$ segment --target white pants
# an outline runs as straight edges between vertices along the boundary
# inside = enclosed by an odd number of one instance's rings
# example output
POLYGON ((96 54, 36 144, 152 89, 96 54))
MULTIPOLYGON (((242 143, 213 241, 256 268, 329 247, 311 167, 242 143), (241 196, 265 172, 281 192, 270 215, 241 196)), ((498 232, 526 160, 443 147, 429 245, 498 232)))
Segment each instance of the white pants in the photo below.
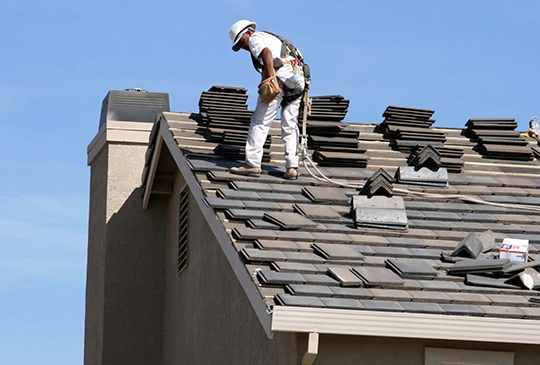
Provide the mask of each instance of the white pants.
MULTIPOLYGON (((246 143, 246 164, 252 167, 260 167, 263 155, 263 146, 268 134, 272 122, 275 118, 284 95, 283 91, 268 105, 264 103, 258 97, 256 108, 252 115, 248 136, 246 143)), ((298 115, 301 98, 298 98, 281 109, 281 135, 285 149, 284 157, 286 162, 286 168, 294 167, 298 167, 299 160, 298 153, 299 136, 298 125, 298 115)), ((277 74, 278 78, 286 77, 292 74, 286 66, 279 70, 277 74), (285 75, 280 75, 281 71, 285 71, 285 75)))

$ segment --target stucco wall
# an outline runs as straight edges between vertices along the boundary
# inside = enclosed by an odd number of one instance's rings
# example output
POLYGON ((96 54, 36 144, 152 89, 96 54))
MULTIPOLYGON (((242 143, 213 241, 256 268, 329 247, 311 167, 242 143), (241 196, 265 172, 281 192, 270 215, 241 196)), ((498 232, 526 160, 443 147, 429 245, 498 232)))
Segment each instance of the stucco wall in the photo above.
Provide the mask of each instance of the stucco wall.
POLYGON ((397 365, 424 365, 425 347, 463 349, 489 351, 502 351, 515 352, 514 365, 536 365, 540 363, 540 346, 468 342, 387 338, 381 337, 344 336, 320 335, 319 352, 314 365, 324 364, 333 365, 397 365))
MULTIPOLYGON (((187 269, 181 274, 177 275, 178 233, 176 228, 168 230, 166 265, 166 287, 164 337, 164 364, 234 364, 238 365, 269 364, 298 365, 297 338, 295 334, 277 334, 271 341, 266 335, 233 271, 192 196, 190 196, 190 221, 189 263, 187 269)), ((169 211, 170 227, 178 227, 178 205, 179 189, 183 182, 178 173, 175 180, 175 189, 169 211)))
POLYGON ((152 207, 146 211, 142 210, 142 193, 139 187, 146 149, 145 144, 133 144, 109 143, 93 161, 91 168, 91 181, 89 233, 85 343, 85 364, 160 364, 163 322, 164 272, 164 250, 167 197, 157 197, 152 207))

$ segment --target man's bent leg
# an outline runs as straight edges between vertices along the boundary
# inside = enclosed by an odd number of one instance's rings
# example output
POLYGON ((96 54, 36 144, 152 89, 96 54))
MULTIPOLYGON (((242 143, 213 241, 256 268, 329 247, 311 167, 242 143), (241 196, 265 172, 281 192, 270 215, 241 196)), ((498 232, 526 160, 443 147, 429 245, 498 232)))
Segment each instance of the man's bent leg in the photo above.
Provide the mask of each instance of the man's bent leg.
POLYGON ((298 150, 299 139, 298 120, 298 115, 301 98, 299 98, 282 108, 281 125, 281 134, 285 148, 285 152, 284 156, 286 163, 286 168, 297 168, 299 163, 298 150))
POLYGON ((248 136, 246 143, 246 156, 245 160, 246 164, 252 167, 260 167, 263 155, 263 146, 266 140, 272 122, 275 118, 278 109, 282 99, 282 93, 268 105, 262 102, 260 98, 258 98, 256 108, 252 115, 248 136))

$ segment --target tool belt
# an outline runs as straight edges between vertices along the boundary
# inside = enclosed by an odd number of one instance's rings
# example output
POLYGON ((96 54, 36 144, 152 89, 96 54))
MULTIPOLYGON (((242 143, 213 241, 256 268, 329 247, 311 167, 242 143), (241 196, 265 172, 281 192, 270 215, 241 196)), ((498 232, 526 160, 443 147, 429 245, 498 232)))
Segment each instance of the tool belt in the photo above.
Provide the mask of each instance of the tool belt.
POLYGON ((268 105, 279 95, 282 91, 276 76, 272 76, 264 80, 259 84, 258 88, 258 92, 259 96, 264 103, 268 105))

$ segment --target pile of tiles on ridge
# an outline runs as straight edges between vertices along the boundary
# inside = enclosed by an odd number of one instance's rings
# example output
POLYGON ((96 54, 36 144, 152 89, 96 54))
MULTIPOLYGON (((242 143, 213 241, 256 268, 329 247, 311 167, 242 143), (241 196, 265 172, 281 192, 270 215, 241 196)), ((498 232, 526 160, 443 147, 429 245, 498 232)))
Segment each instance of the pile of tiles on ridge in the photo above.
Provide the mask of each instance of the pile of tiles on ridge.
POLYGON ((466 124, 469 135, 472 140, 478 142, 475 149, 484 156, 490 158, 512 160, 529 161, 534 159, 533 150, 528 146, 528 141, 515 130, 518 125, 515 119, 505 118, 491 119, 479 118, 469 119, 466 124))
POLYGON ((456 148, 444 147, 446 141, 446 137, 443 131, 434 130, 431 127, 435 121, 432 117, 435 111, 433 110, 416 108, 393 106, 388 106, 382 115, 385 119, 378 125, 385 138, 390 139, 390 146, 398 151, 410 153, 409 160, 414 159, 417 153, 424 148, 429 145, 437 149, 441 156, 441 167, 445 167, 451 172, 461 172, 463 165, 461 158, 464 152, 463 149, 456 148))
MULTIPOLYGON (((245 159, 245 144, 249 128, 252 111, 248 110, 247 101, 248 96, 245 88, 225 86, 212 86, 208 91, 202 92, 199 102, 199 110, 202 128, 199 132, 205 137, 208 142, 214 142, 218 143, 215 152, 220 155, 228 159, 241 160, 245 159)), ((268 136, 264 145, 263 161, 270 161, 270 150, 271 138, 268 136)))
POLYGON ((348 110, 349 101, 342 96, 336 95, 330 96, 317 96, 311 98, 312 102, 311 112, 307 119, 306 131, 308 135, 308 147, 313 150, 313 159, 321 166, 366 167, 369 159, 365 154, 366 149, 358 146, 358 132, 350 128, 348 124, 341 122, 348 110))

